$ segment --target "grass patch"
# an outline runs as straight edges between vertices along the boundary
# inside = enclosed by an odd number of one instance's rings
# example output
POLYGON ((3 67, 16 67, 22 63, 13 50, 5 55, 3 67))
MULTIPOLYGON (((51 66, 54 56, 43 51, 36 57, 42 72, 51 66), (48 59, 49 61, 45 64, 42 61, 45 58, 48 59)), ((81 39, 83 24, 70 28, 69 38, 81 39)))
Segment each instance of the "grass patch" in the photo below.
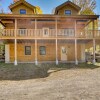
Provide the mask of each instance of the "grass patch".
POLYGON ((91 64, 84 63, 80 63, 75 67, 79 68, 90 69, 92 69, 99 68, 100 66, 97 66, 90 63, 91 64))
POLYGON ((15 64, 10 64, 0 63, 0 80, 23 80, 37 78, 42 78, 46 77, 50 74, 49 71, 49 70, 53 70, 51 69, 55 70, 55 72, 63 70, 66 70, 76 68, 90 69, 94 69, 100 67, 100 66, 98 66, 91 64, 82 63, 76 66, 75 64, 67 64, 63 63, 63 64, 60 63, 59 65, 53 64, 40 64, 37 66, 34 64, 26 64, 28 63, 23 64, 19 64, 16 66, 13 65, 15 64))

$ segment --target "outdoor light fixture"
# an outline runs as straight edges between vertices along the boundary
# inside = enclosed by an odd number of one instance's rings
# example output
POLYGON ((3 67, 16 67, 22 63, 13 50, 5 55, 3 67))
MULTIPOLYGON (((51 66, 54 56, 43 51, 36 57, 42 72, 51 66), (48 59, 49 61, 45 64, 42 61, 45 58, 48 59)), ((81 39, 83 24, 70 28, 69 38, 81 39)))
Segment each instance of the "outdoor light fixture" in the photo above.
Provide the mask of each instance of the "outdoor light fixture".
POLYGON ((82 35, 83 35, 82 31, 81 34, 82 35))

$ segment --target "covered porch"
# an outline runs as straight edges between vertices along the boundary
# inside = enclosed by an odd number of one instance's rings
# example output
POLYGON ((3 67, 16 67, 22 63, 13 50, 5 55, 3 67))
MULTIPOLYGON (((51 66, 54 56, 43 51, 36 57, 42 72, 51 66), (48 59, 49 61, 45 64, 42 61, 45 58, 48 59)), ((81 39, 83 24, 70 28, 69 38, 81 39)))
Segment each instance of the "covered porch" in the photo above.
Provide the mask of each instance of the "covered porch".
POLYGON ((24 39, 23 40, 21 39, 15 40, 11 39, 13 40, 7 40, 5 46, 5 63, 14 63, 16 66, 19 63, 36 63, 34 64, 38 65, 38 63, 56 63, 58 65, 60 63, 73 63, 77 64, 82 62, 86 62, 87 60, 86 54, 89 50, 86 49, 90 49, 92 46, 92 57, 91 62, 95 64, 96 60, 96 52, 100 53, 100 41, 99 39, 95 40, 91 39, 83 40, 85 39, 65 39, 50 39, 52 40, 45 39, 43 40, 39 39, 35 40, 31 39, 32 40, 26 39, 28 40, 24 39))

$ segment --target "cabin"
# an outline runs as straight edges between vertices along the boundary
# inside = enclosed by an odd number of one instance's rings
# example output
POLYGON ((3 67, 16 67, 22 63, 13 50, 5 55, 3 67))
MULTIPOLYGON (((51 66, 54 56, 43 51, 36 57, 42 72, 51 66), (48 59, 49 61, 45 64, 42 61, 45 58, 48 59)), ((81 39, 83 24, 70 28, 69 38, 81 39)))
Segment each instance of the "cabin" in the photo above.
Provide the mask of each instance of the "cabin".
POLYGON ((56 7, 53 14, 42 14, 42 11, 40 7, 37 7, 30 4, 24 0, 20 0, 10 5, 9 7, 11 11, 11 14, 7 14, 3 13, 0 14, 0 22, 4 28, 0 30, 0 41, 3 41, 5 46, 5 63, 13 63, 16 65, 19 63, 34 63, 38 66, 38 63, 56 63, 57 65, 60 63, 73 63, 77 64, 82 62, 86 62, 87 58, 86 57, 86 52, 90 52, 93 56, 92 58, 92 62, 95 63, 96 61, 96 51, 100 53, 100 32, 95 24, 99 17, 98 15, 81 15, 80 12, 81 8, 75 4, 70 1, 66 1, 66 2, 56 7), (90 23, 91 23, 91 27, 88 27, 90 23), (95 48, 98 47, 97 49, 95 48))

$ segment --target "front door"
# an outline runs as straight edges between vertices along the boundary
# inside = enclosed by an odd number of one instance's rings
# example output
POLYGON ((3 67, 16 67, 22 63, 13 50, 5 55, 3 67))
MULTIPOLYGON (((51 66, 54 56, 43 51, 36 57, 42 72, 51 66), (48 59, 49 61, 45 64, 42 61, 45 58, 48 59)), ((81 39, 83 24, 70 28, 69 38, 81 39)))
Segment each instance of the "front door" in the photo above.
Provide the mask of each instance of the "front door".
POLYGON ((61 47, 61 60, 63 61, 67 61, 67 52, 66 47, 62 46, 64 47, 61 47))

